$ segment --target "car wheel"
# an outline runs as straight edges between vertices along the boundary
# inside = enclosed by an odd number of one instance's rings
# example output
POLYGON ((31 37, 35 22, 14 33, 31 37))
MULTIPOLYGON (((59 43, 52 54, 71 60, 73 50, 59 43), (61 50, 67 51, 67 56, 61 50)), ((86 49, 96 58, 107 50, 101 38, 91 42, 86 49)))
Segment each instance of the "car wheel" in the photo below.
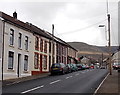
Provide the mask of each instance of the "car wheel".
POLYGON ((64 69, 62 72, 63 76, 65 73, 64 69))

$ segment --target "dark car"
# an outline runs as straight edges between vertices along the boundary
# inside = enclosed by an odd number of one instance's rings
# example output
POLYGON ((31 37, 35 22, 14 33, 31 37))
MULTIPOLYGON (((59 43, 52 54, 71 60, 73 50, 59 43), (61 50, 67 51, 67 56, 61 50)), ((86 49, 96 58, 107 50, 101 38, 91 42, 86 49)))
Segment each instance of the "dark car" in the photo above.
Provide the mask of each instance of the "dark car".
POLYGON ((78 69, 78 70, 82 70, 83 69, 82 64, 76 64, 76 65, 78 69))
POLYGON ((68 73, 72 72, 72 68, 71 64, 68 64, 66 65, 68 69, 68 73))
POLYGON ((86 65, 84 64, 82 64, 82 69, 85 70, 86 69, 86 65))
POLYGON ((70 63, 72 64, 67 64, 67 65, 69 68, 69 72, 77 71, 78 69, 76 65, 77 64, 74 64, 70 63))
POLYGON ((51 75, 56 74, 64 74, 68 72, 68 67, 63 63, 54 63, 53 65, 52 63, 51 70, 51 75))
POLYGON ((120 69, 120 63, 114 63, 113 65, 113 69, 117 70, 120 69))
POLYGON ((78 70, 78 66, 77 68, 76 64, 71 64, 72 71, 77 71, 78 70))

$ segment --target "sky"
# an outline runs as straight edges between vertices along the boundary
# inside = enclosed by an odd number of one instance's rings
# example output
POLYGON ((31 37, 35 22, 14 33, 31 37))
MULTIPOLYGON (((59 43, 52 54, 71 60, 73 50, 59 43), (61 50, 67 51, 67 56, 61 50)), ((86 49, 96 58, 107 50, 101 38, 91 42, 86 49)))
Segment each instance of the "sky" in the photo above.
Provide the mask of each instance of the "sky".
MULTIPOLYGON (((12 16, 13 12, 16 11, 18 15, 18 19, 24 22, 28 22, 33 24, 44 30, 49 32, 52 33, 52 24, 54 24, 54 35, 58 37, 67 42, 84 42, 91 45, 104 46, 108 46, 108 41, 107 22, 107 5, 106 0, 0 0, 0 11, 4 12, 9 15, 12 16), (106 26, 106 30, 105 27, 97 27, 100 25, 104 25, 106 26)), ((111 19, 111 45, 118 45, 118 1, 120 0, 108 0, 108 13, 110 13, 111 19)))

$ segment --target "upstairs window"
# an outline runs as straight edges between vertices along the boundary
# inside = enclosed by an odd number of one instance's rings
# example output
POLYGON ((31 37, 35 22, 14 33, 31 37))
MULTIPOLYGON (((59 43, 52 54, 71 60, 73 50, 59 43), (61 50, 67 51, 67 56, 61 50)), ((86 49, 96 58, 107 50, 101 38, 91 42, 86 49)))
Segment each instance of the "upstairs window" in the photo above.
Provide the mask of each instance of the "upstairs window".
POLYGON ((49 42, 49 53, 51 53, 51 42, 49 42))
POLYGON ((44 46, 44 52, 47 53, 47 41, 45 41, 44 46))
POLYGON ((12 29, 10 29, 10 45, 13 45, 14 43, 14 30, 12 29))
POLYGON ((25 36, 25 50, 28 50, 28 36, 25 36))
POLYGON ((39 38, 37 37, 35 37, 35 49, 38 50, 39 48, 39 38))
POLYGON ((19 32, 18 43, 18 48, 21 48, 22 36, 21 32, 20 34, 19 32))
POLYGON ((43 52, 43 40, 41 38, 40 43, 40 51, 43 52))
POLYGON ((55 46, 53 42, 53 56, 55 54, 54 49, 55 51, 55 46))

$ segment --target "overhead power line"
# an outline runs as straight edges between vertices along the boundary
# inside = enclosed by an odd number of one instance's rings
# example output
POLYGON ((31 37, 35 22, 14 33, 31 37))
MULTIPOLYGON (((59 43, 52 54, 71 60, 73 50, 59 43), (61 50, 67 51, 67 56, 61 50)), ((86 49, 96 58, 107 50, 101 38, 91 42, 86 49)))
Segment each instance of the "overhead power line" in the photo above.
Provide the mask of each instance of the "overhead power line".
POLYGON ((108 19, 105 19, 101 21, 96 23, 83 28, 71 31, 63 33, 58 34, 60 35, 63 35, 71 33, 73 33, 85 30, 99 24, 100 23, 106 21, 108 19))

